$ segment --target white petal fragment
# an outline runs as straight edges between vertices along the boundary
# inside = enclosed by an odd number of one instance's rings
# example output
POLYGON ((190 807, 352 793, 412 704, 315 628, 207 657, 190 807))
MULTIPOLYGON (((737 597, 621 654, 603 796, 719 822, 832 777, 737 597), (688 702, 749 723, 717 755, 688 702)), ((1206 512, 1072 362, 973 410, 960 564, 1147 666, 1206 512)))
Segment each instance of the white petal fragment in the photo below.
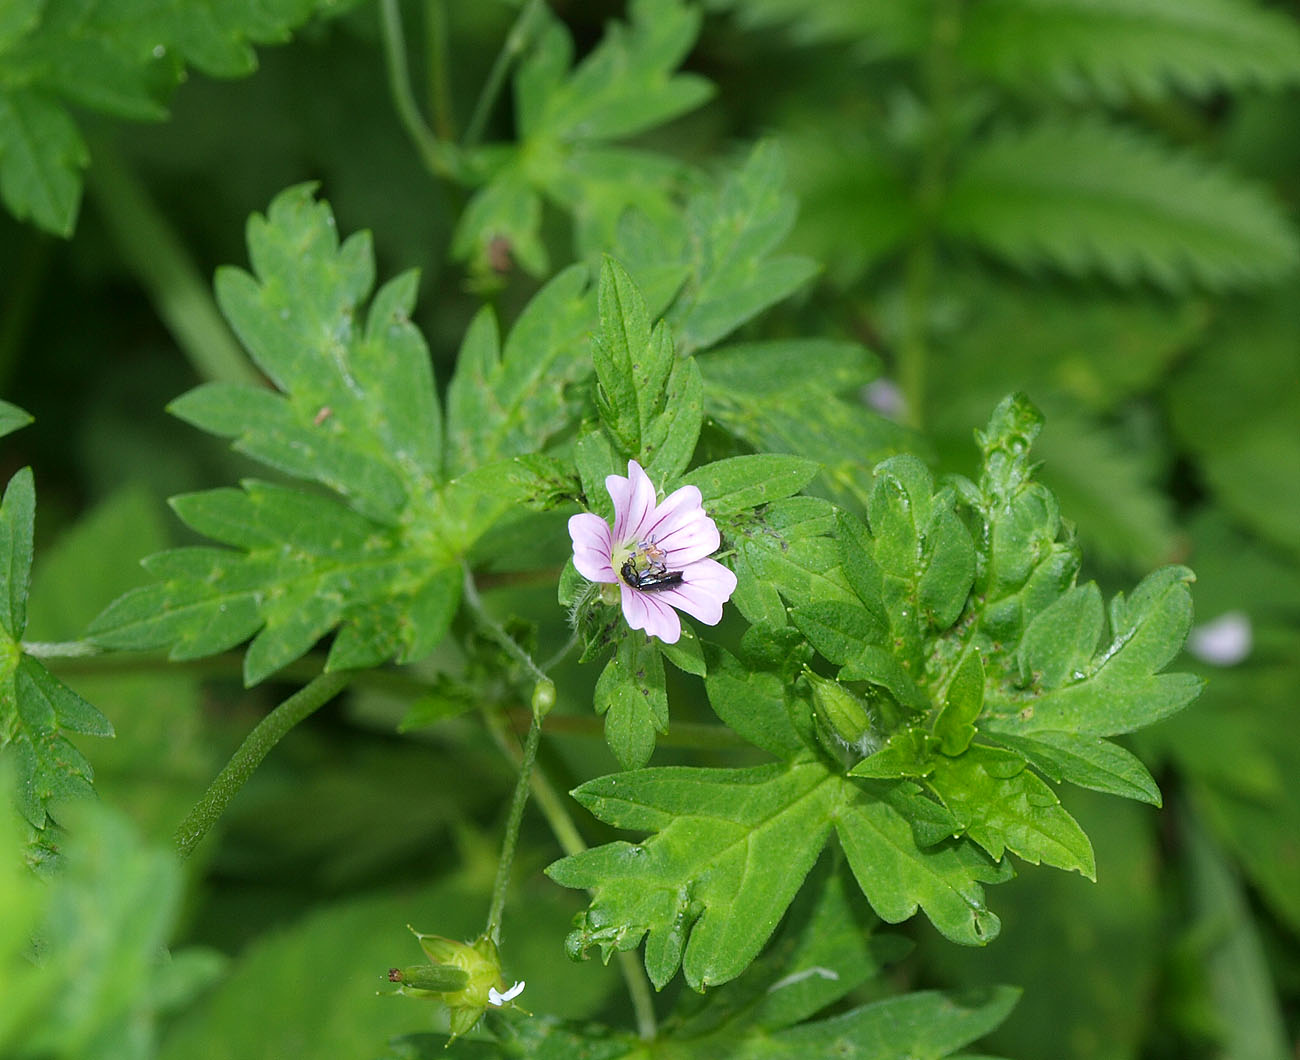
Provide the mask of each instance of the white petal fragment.
POLYGON ((488 999, 489 1003, 496 1007, 500 1007, 521 994, 525 986, 525 981, 516 981, 513 986, 508 989, 503 993, 499 992, 493 987, 489 987, 488 999))

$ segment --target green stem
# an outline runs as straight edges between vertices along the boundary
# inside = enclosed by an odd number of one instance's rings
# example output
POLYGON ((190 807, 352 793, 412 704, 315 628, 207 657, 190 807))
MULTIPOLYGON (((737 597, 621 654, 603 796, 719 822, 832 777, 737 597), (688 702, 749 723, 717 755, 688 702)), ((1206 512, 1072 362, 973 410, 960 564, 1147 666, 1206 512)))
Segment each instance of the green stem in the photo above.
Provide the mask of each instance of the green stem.
POLYGON ((103 139, 94 145, 94 164, 87 173, 87 185, 122 258, 148 294, 160 319, 201 378, 212 381, 264 384, 262 377, 252 366, 220 314, 208 284, 189 255, 180 238, 111 143, 103 139))
POLYGON ((453 146, 437 138, 422 117, 412 92, 407 57, 405 39, 398 0, 380 0, 381 30, 391 96, 400 121, 417 149, 426 167, 438 178, 458 180, 461 169, 459 154, 453 146))
POLYGON ((937 227, 945 193, 946 170, 951 143, 955 61, 954 52, 960 33, 960 0, 939 0, 934 7, 929 45, 924 64, 924 77, 930 111, 930 121, 922 156, 917 189, 919 232, 905 262, 904 295, 904 327, 899 353, 899 380, 905 397, 909 424, 920 431, 924 426, 927 396, 929 311, 935 270, 937 227))
POLYGON ((249 734, 175 832, 174 839, 181 857, 188 857, 267 754, 291 729, 340 692, 354 676, 348 670, 321 675, 277 706, 249 734))
POLYGON ((464 569, 464 581, 463 596, 465 601, 474 613, 477 621, 484 627, 497 643, 522 665, 539 681, 548 680, 547 676, 526 651, 485 610, 470 569, 467 565, 464 569))
POLYGON ((519 770, 507 820, 485 931, 494 944, 499 944, 501 923, 504 911, 510 873, 537 753, 540 744, 541 726, 535 719, 529 730, 519 765, 519 770))
MULTIPOLYGON (((582 838, 563 798, 541 769, 533 768, 530 780, 532 794, 558 844, 566 855, 573 856, 589 849, 582 838)), ((616 956, 634 1011, 639 1036, 645 1041, 656 1037, 657 1027, 651 986, 636 953, 628 951, 619 951, 616 956)), ((500 714, 490 713, 488 717, 490 731, 504 754, 518 765, 522 765, 523 757, 509 735, 500 714)))
POLYGON ((428 60, 428 103, 436 136, 445 141, 456 140, 456 123, 452 105, 450 82, 450 50, 448 34, 446 0, 427 0, 425 25, 428 60))
POLYGON ((528 0, 508 32, 490 70, 467 127, 461 143, 465 146, 472 146, 478 143, 485 129, 489 116, 512 65, 528 46, 532 32, 532 23, 544 6, 542 0, 528 0))

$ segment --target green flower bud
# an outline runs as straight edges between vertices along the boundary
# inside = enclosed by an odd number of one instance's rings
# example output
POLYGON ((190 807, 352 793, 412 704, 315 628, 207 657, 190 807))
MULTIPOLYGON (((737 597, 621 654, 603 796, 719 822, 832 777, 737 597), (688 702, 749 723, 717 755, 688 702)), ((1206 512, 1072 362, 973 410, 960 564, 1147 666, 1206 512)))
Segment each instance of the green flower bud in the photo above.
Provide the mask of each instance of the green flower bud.
POLYGON ((534 719, 540 724, 553 708, 556 701, 556 689, 553 681, 548 678, 544 678, 537 681, 533 690, 531 704, 534 719))
POLYGON ((805 667, 804 674, 812 689, 812 702, 818 738, 825 748, 838 759, 852 758, 854 763, 869 754, 879 743, 871 718, 864 704, 851 692, 836 681, 817 674, 805 667))

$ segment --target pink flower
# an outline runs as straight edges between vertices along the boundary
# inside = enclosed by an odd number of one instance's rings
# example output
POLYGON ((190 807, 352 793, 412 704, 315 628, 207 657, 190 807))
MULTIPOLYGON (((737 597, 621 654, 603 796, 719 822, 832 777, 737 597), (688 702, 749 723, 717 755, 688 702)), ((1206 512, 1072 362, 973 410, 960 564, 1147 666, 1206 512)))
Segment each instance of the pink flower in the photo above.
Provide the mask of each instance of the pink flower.
POLYGON ((710 626, 721 620, 722 607, 737 587, 735 574, 709 556, 719 548, 720 535, 712 519, 704 512, 699 488, 689 485, 679 488, 657 505, 654 487, 638 462, 628 461, 628 477, 609 475, 605 484, 614 503, 615 517, 613 529, 595 513, 581 513, 568 520, 576 570, 591 581, 619 585, 622 610, 629 625, 670 644, 678 641, 682 629, 675 607, 710 626))

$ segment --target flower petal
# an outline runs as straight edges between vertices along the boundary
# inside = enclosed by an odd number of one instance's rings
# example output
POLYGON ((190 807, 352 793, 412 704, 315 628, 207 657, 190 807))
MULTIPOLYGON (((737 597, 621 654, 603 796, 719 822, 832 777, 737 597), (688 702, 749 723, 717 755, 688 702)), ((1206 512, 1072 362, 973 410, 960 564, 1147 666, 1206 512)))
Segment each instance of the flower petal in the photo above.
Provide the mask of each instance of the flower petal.
POLYGON ((630 628, 640 629, 668 644, 676 643, 681 633, 680 620, 671 606, 660 598, 664 593, 650 594, 633 589, 620 581, 622 610, 630 628))
POLYGON ((711 559, 702 559, 688 566, 683 572, 683 581, 680 585, 658 592, 658 598, 678 608, 707 625, 716 625, 721 619, 723 605, 735 590, 737 582, 735 574, 720 563, 711 559))
POLYGON ((637 461, 629 460, 628 465, 628 475, 626 479, 616 475, 606 476, 606 486, 614 503, 615 513, 613 540, 621 545, 638 539, 635 535, 655 509, 656 495, 653 485, 637 461))
POLYGON ((720 547, 720 536, 715 524, 700 508, 693 514, 680 516, 676 521, 666 521, 654 535, 655 544, 665 553, 665 564, 671 569, 681 569, 712 554, 720 547))
POLYGON ((569 531, 573 544, 575 568, 587 579, 598 582, 615 582, 617 578, 611 563, 612 544, 610 526, 602 519, 593 513, 581 513, 571 517, 568 523, 569 531))

